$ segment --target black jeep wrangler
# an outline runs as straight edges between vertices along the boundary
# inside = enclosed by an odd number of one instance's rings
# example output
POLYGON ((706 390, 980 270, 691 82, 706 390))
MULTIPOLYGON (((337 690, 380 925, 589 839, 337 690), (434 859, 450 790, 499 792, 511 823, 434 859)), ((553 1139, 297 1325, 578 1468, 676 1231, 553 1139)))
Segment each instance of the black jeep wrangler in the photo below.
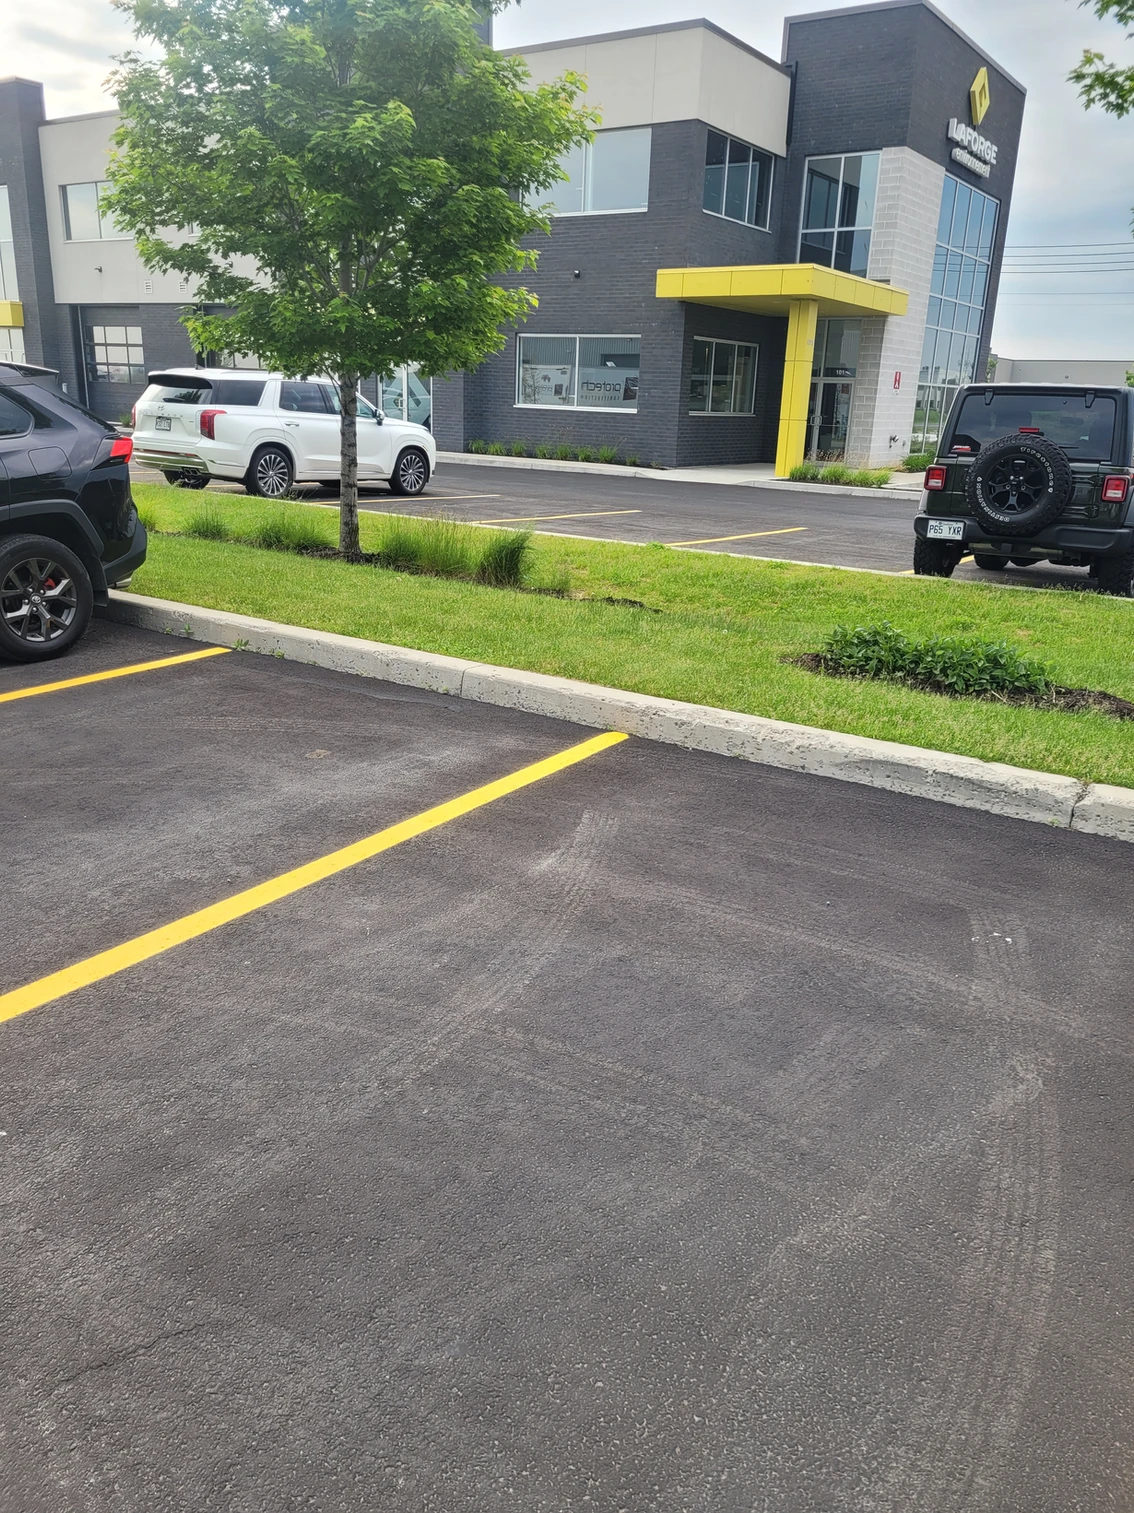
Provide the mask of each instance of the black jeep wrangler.
POLYGON ((0 657, 29 663, 61 654, 86 630, 94 604, 106 604, 109 586, 124 582, 145 559, 147 540, 132 499, 129 471, 132 441, 113 426, 78 404, 60 389, 54 371, 22 364, 0 363, 0 657))
POLYGON ((1104 593, 1134 598, 1134 389, 1059 385, 989 384, 962 387, 951 408, 934 463, 926 471, 921 511, 915 519, 914 572, 921 575, 950 576, 966 551, 972 553, 976 566, 991 572, 1048 561, 1062 566, 1086 566, 1104 593))

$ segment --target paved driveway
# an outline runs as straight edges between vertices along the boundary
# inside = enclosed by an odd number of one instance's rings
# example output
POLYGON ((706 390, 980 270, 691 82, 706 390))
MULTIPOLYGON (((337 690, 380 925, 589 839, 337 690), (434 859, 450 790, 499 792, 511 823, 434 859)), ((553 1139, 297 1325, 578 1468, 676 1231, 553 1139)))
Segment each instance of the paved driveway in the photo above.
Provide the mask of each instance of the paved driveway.
MULTIPOLYGON (((1134 1079, 1131 1070, 1128 846, 632 740, 596 750, 592 731, 247 654, 228 653, 2 702, 4 879, 0 1017, 27 1003, 12 992, 73 966, 39 1006, 0 1021, 1 1504, 20 1513, 291 1513, 496 1513, 890 1510, 894 1513, 1062 1513, 1132 1507, 1134 1079), (238 917, 107 959, 98 954, 286 875, 293 881, 238 917), (370 836, 402 838, 305 886, 293 871, 370 836), (517 772, 525 785, 457 812, 437 807, 517 772), (389 828, 429 810, 431 827, 412 839, 389 828)), ((44 670, 0 668, 0 696, 201 649, 101 623, 73 656, 44 670)))
MULTIPOLYGON (((699 549, 830 565, 912 573, 913 521, 920 497, 889 491, 852 495, 827 487, 808 490, 739 485, 678 483, 666 480, 443 463, 426 493, 415 500, 400 499, 381 487, 363 491, 362 508, 412 514, 440 514, 474 522, 509 523, 539 531, 646 543, 693 544, 699 549)), ((959 579, 1035 587, 1094 588, 1085 570, 1041 566, 988 575, 967 559, 954 574, 959 579)), ((311 502, 330 503, 338 497, 336 488, 304 490, 311 502)), ((161 483, 160 474, 136 470, 138 480, 161 483)))

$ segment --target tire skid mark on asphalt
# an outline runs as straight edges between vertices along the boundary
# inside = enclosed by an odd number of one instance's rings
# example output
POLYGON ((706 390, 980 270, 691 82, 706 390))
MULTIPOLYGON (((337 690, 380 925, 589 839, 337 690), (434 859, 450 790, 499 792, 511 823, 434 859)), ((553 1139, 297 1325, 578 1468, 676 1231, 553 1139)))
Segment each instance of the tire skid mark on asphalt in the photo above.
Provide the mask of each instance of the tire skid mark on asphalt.
MULTIPOLYGON (((1058 1258, 1060 1191, 1060 1129, 1053 1097, 1045 1085, 1033 1036, 1004 1016, 988 1043, 988 1053, 1000 1066, 1006 1079, 1003 1096, 974 1121, 972 1155, 979 1168, 978 1194, 970 1222, 979 1242, 969 1247, 954 1280, 953 1322, 931 1350, 932 1369, 901 1444, 892 1442, 887 1482, 866 1505, 874 1513, 989 1513, 1002 1505, 1010 1453, 1026 1404, 1046 1329, 1058 1258)), ((1025 925, 1019 919, 972 912, 974 989, 983 1007, 1014 999, 1020 978, 1034 979, 1025 925)))

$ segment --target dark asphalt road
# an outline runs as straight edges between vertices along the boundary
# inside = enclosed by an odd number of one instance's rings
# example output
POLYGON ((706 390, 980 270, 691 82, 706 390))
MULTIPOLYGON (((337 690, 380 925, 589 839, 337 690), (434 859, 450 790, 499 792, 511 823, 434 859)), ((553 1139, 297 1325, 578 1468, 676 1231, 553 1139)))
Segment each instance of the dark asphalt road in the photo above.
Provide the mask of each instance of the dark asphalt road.
MULTIPOLYGON (((832 488, 790 490, 746 485, 698 484, 638 478, 442 463, 427 492, 415 501, 394 497, 385 488, 365 491, 362 507, 405 514, 445 514, 461 520, 501 523, 510 519, 535 530, 637 542, 700 543, 699 549, 822 564, 903 572, 912 570, 913 528, 919 497, 883 490, 871 495, 849 495, 832 488)), ((954 574, 958 579, 1037 587, 1092 588, 1085 570, 1047 566, 988 575, 967 559, 954 574)), ((335 489, 309 489, 312 502, 330 502, 338 497, 335 489)), ((161 483, 160 474, 137 471, 137 478, 161 483)))
MULTIPOLYGON (((1128 846, 632 740, 204 938, 1 1025, 0 1506, 15 1513, 347 1513, 616 1513, 1093 1513, 1134 1506, 1134 1208, 1128 846)), ((0 993, 568 746, 590 733, 542 719, 240 653, 0 705, 7 762, 0 803, 6 854, 0 993)), ((2 691, 185 650, 185 643, 100 624, 74 655, 38 673, 0 667, 2 691)))

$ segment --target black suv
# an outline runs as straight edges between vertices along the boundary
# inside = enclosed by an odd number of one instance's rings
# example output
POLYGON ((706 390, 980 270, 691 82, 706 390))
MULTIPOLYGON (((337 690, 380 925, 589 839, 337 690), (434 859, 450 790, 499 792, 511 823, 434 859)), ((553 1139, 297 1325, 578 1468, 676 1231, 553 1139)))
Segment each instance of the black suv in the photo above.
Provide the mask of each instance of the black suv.
POLYGON ((60 391, 53 371, 24 365, 0 364, 0 656, 29 663, 63 653, 85 632, 95 603, 106 604, 108 587, 126 581, 146 556, 146 534, 133 504, 128 467, 133 441, 60 391))
POLYGON ((1104 593, 1134 598, 1134 389, 1062 385, 999 385, 992 383, 961 388, 951 408, 934 463, 927 469, 921 513, 915 519, 914 571, 919 574, 949 577, 965 552, 970 550, 978 567, 993 572, 1047 560, 1065 566, 1086 566, 1104 593))

